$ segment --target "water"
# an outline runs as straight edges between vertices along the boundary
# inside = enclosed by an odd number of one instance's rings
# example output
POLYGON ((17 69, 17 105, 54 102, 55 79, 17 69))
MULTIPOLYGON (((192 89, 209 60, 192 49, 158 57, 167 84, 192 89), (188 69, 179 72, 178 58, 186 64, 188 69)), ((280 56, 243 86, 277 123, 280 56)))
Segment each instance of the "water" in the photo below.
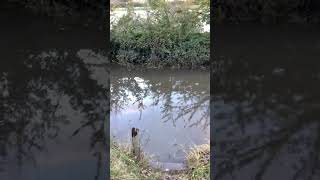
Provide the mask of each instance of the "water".
POLYGON ((93 17, 83 13, 77 14, 75 12, 72 16, 66 15, 54 17, 49 17, 33 13, 29 10, 22 7, 17 7, 9 3, 4 2, 0 2, 0 23, 2 24, 0 30, 0 39, 1 37, 0 47, 3 52, 12 49, 30 49, 59 48, 64 48, 69 49, 71 48, 96 47, 105 48, 105 40, 102 40, 106 35, 102 27, 104 24, 104 18, 100 17, 93 17))
POLYGON ((306 179, 315 180, 320 178, 319 160, 320 138, 320 66, 319 62, 320 52, 319 26, 297 26, 293 25, 273 26, 256 26, 252 25, 234 26, 216 27, 216 30, 216 59, 211 70, 211 117, 214 124, 213 129, 213 144, 212 148, 215 160, 212 165, 212 171, 216 180, 243 179, 259 179, 263 180, 274 179, 295 179, 299 180, 306 179))
POLYGON ((110 124, 112 139, 122 143, 130 143, 131 137, 131 128, 136 127, 140 129, 142 149, 145 153, 152 156, 155 162, 160 163, 166 168, 174 169, 179 167, 185 161, 186 153, 191 146, 208 143, 210 139, 209 96, 209 72, 201 71, 175 71, 133 70, 129 71, 123 68, 112 68, 111 75, 111 107, 110 124))
POLYGON ((10 56, 3 55, 0 67, 0 100, 1 104, 0 137, 0 180, 39 180, 44 179, 51 180, 62 179, 95 180, 106 179, 105 167, 106 161, 106 131, 104 125, 109 116, 108 79, 108 72, 106 58, 89 50, 79 50, 75 49, 66 51, 49 50, 45 51, 20 51, 10 52, 10 56))

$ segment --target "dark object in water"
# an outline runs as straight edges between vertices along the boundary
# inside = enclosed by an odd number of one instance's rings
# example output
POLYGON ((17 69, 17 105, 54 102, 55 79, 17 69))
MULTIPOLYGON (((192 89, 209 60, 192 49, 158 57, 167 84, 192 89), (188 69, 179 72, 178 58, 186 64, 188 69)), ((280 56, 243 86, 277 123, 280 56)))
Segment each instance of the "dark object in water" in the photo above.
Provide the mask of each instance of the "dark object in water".
POLYGON ((138 128, 134 128, 133 126, 132 131, 132 137, 134 137, 138 135, 139 131, 139 129, 138 128))
POLYGON ((140 140, 139 135, 139 130, 140 129, 136 128, 133 127, 131 132, 132 136, 132 140, 133 152, 134 155, 139 162, 140 159, 140 145, 139 138, 140 140))

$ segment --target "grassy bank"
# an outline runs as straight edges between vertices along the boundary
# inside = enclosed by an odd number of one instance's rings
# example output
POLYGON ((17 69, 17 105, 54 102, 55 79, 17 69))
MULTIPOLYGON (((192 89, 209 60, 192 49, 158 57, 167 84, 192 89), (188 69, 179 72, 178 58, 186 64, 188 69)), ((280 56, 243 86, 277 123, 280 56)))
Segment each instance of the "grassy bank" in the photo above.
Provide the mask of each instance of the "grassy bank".
POLYGON ((185 175, 183 176, 184 178, 193 179, 210 179, 210 148, 209 144, 202 144, 204 145, 196 146, 188 153, 187 158, 187 168, 188 168, 185 175))
POLYGON ((173 173, 171 172, 164 172, 153 168, 148 165, 148 158, 144 157, 139 163, 137 163, 129 148, 125 146, 121 146, 115 143, 111 144, 111 155, 110 153, 111 161, 111 179, 116 180, 124 179, 137 180, 159 180, 166 179, 189 180, 202 180, 209 179, 210 173, 210 148, 208 144, 203 145, 194 147, 188 154, 186 164, 187 169, 186 170, 173 173))
POLYGON ((166 67, 177 68, 209 68, 209 50, 210 40, 209 33, 201 31, 205 15, 202 6, 197 6, 200 8, 190 11, 190 4, 173 6, 163 1, 157 1, 159 4, 151 4, 148 6, 150 11, 146 18, 136 17, 133 7, 127 7, 128 14, 124 16, 112 25, 111 34, 111 62, 126 66, 141 66, 149 68, 162 68, 166 67))
POLYGON ((153 179, 161 179, 162 175, 162 174, 159 170, 153 169, 148 165, 148 162, 145 157, 138 164, 134 157, 134 156, 131 152, 129 147, 120 145, 115 143, 112 143, 110 151, 111 167, 110 171, 112 175, 110 175, 112 180, 119 180, 128 179, 132 180, 153 179))

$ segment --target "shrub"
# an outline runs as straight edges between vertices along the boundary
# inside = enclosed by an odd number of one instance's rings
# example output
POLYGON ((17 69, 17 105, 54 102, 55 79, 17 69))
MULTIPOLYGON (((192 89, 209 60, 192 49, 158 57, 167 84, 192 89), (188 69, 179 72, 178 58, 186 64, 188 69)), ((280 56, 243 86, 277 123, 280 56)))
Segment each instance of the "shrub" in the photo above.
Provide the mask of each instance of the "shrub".
POLYGON ((112 25, 111 35, 112 61, 124 65, 144 65, 148 67, 174 67, 178 68, 185 67, 206 67, 209 63, 209 33, 205 33, 201 32, 202 20, 203 17, 199 15, 199 9, 190 10, 186 4, 176 6, 170 5, 164 1, 154 1, 152 5, 149 5, 147 18, 137 17, 131 5, 127 9, 128 14, 124 16, 112 25))

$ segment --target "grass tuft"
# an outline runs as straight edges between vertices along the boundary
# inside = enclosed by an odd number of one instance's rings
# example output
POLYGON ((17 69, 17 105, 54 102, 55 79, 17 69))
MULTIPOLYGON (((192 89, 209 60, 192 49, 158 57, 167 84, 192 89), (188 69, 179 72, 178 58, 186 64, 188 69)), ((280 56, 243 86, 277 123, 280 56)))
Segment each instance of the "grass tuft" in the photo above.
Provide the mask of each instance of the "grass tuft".
POLYGON ((130 148, 128 146, 116 144, 117 143, 112 143, 111 148, 110 154, 111 164, 111 179, 114 180, 121 180, 125 179, 132 180, 158 180, 162 179, 162 173, 158 170, 154 169, 149 166, 148 160, 146 157, 142 157, 141 161, 140 162, 136 162, 134 156, 131 152, 130 148))
POLYGON ((120 145, 116 143, 112 143, 111 148, 110 157, 111 155, 111 180, 121 180, 125 179, 132 180, 162 180, 166 179, 185 180, 202 180, 209 179, 210 173, 210 149, 209 144, 202 145, 193 147, 191 151, 187 154, 187 169, 182 171, 176 172, 164 172, 158 169, 152 168, 149 164, 149 157, 143 156, 140 162, 136 162, 134 156, 131 152, 131 150, 128 146, 120 145))
POLYGON ((188 153, 187 158, 187 165, 188 171, 187 175, 192 179, 202 180, 203 179, 209 179, 210 173, 210 148, 209 144, 205 144, 197 146, 196 146, 188 153))

